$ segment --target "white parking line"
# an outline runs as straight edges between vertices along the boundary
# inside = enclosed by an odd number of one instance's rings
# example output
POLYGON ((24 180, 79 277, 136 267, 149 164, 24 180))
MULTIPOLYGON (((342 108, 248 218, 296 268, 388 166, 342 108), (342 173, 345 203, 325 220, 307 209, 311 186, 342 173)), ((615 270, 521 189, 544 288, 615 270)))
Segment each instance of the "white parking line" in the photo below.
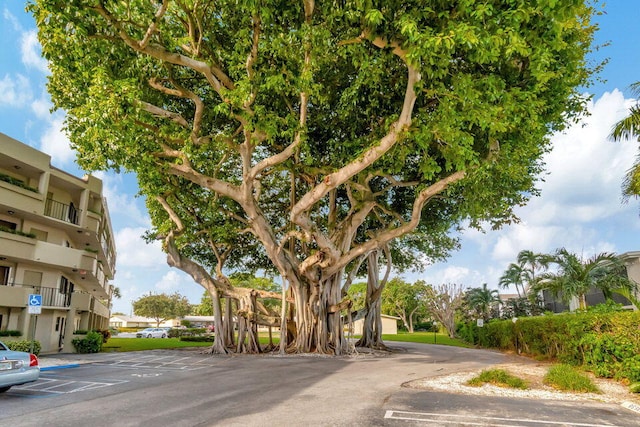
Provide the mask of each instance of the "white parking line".
POLYGON ((600 424, 578 423, 567 421, 556 421, 511 418, 491 417, 484 417, 473 415, 463 415, 440 413, 429 413, 387 410, 384 417, 386 419, 392 419, 413 421, 417 421, 434 425, 453 424, 457 424, 464 423, 464 425, 483 426, 489 425, 497 427, 509 427, 527 425, 535 426, 538 425, 558 425, 570 427, 614 427, 609 424, 604 425, 600 424))
POLYGON ((41 377, 38 381, 20 386, 15 389, 56 394, 66 394, 106 387, 109 386, 116 385, 128 382, 127 380, 115 380, 111 382, 69 381, 56 379, 44 378, 41 377), (66 388, 65 390, 61 390, 61 388, 66 388))

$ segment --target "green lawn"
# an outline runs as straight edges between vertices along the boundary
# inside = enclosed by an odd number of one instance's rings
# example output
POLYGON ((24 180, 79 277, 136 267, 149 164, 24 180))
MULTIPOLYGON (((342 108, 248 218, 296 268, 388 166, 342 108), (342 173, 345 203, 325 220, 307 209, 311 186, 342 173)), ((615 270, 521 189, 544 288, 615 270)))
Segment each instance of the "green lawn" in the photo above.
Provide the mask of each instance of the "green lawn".
POLYGON ((411 334, 407 332, 403 332, 399 331, 397 335, 389 335, 383 334, 382 337, 383 341, 411 342, 429 344, 435 344, 452 346, 470 348, 474 346, 461 340, 449 338, 446 333, 439 333, 435 334, 432 332, 415 332, 411 334))
POLYGON ((211 342, 183 342, 176 338, 122 338, 112 337, 103 345, 102 352, 114 351, 121 352, 136 351, 158 349, 166 349, 192 347, 206 347, 211 346, 211 342))
MULTIPOLYGON (((103 352, 109 352, 113 351, 120 352, 137 351, 159 349, 187 348, 188 347, 207 347, 211 346, 211 342, 185 342, 181 341, 177 338, 124 338, 112 337, 103 346, 103 352)), ((382 335, 384 341, 412 342, 430 344, 434 344, 434 334, 431 332, 416 332, 412 334, 404 332, 400 332, 396 335, 382 335)), ((461 347, 472 347, 469 344, 457 339, 451 339, 445 334, 436 334, 435 340, 437 344, 461 347)), ((263 346, 269 342, 267 333, 260 333, 259 341, 263 346)), ((279 335, 274 333, 274 343, 276 346, 279 342, 279 335)))

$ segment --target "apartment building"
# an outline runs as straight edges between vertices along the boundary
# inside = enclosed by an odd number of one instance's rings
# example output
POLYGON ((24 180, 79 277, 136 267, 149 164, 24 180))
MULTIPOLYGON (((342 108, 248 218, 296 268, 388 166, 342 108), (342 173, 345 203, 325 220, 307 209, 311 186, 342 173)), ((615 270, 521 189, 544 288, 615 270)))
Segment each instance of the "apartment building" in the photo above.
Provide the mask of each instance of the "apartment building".
POLYGON ((43 353, 62 352, 75 352, 71 343, 74 331, 108 327, 113 286, 108 282, 114 278, 116 257, 112 228, 106 201, 103 196, 102 181, 90 175, 80 179, 50 165, 50 156, 0 133, 0 330, 20 330, 22 339, 36 338, 41 344, 43 353), (41 314, 30 314, 27 300, 30 294, 42 295, 41 314))

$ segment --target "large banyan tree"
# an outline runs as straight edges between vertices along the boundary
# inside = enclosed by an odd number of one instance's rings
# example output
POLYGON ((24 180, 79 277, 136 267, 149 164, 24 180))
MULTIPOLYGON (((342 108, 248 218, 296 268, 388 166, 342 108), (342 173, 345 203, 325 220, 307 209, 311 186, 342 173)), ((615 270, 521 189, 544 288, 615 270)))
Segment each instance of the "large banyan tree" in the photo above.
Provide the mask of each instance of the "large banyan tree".
POLYGON ((232 343, 239 351, 256 351, 255 324, 282 325, 283 346, 291 351, 342 354, 350 349, 343 328, 350 306, 345 290, 357 272, 369 269, 371 308, 375 308, 380 286, 378 264, 389 265, 394 250, 438 253, 438 244, 450 244, 443 232, 466 221, 497 226, 514 219, 512 209, 536 193, 536 178, 542 170, 541 156, 549 149, 548 135, 581 112, 585 101, 576 92, 588 82, 591 71, 585 59, 593 37, 592 6, 576 0, 505 1, 443 0, 328 1, 212 0, 34 0, 30 7, 35 16, 44 53, 50 64, 49 90, 56 107, 67 111, 66 129, 85 170, 124 168, 136 173, 149 204, 156 237, 163 239, 169 263, 189 273, 215 297, 239 302, 233 311, 216 305, 220 338, 214 351, 225 351, 232 343), (259 300, 278 297, 278 293, 232 286, 224 271, 268 266, 283 278, 286 303, 277 314, 259 300), (242 342, 236 342, 228 325, 232 317, 241 320, 242 342))

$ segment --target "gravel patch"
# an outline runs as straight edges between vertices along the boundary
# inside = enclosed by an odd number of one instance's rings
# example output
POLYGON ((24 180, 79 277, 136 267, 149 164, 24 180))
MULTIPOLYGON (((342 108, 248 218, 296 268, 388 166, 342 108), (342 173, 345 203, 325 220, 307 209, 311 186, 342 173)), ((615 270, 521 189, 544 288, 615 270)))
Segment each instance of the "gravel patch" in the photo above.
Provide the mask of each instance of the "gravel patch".
POLYGON ((527 381, 530 388, 526 390, 499 387, 491 384, 485 384, 480 387, 476 387, 465 385, 468 381, 479 374, 482 370, 467 371, 437 377, 415 380, 404 384, 405 387, 443 391, 451 393, 475 395, 526 398, 552 400, 583 401, 587 400, 611 403, 618 403, 625 401, 640 403, 640 396, 629 392, 628 387, 615 381, 591 377, 593 381, 602 393, 573 393, 559 391, 543 384, 542 380, 550 366, 545 364, 504 364, 494 366, 490 369, 502 369, 527 381))

